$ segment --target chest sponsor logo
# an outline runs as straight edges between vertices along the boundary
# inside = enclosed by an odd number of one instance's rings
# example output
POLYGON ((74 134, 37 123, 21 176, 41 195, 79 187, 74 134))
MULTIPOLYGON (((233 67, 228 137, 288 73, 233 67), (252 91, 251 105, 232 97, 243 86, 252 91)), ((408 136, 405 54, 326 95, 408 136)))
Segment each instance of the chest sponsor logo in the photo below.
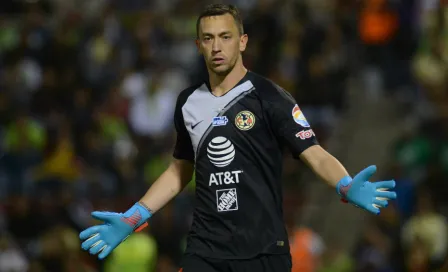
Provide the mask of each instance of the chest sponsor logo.
POLYGON ((296 137, 302 139, 300 140, 304 140, 312 137, 315 136, 315 135, 312 129, 308 129, 310 130, 303 130, 299 132, 295 135, 296 137))
POLYGON ((295 122, 303 127, 310 127, 309 123, 308 122, 303 113, 297 104, 296 104, 292 110, 292 115, 293 117, 295 122))
POLYGON ((223 126, 227 125, 228 121, 228 118, 225 116, 220 116, 218 117, 214 117, 212 122, 212 126, 223 126))
POLYGON ((234 146, 231 141, 224 137, 219 136, 212 139, 209 144, 207 148, 207 155, 211 163, 217 167, 225 167, 229 165, 233 161, 235 157, 235 150, 234 146))
POLYGON ((214 173, 210 174, 209 182, 209 186, 215 185, 220 186, 220 185, 237 184, 240 182, 240 175, 244 172, 240 170, 235 170, 237 171, 230 171, 214 173))
POLYGON ((219 212, 233 211, 238 210, 238 203, 237 190, 236 188, 232 188, 230 189, 226 189, 216 190, 216 199, 218 213, 219 212))
POLYGON ((245 131, 249 130, 254 127, 256 120, 255 116, 252 112, 248 111, 242 111, 238 113, 235 118, 235 126, 239 129, 245 131))

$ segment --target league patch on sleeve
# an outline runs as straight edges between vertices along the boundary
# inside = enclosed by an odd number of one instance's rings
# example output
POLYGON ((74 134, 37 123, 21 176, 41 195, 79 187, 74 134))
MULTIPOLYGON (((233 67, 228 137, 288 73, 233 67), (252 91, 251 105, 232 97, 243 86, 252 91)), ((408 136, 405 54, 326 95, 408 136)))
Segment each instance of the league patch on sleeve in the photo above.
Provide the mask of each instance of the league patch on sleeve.
POLYGON ((303 127, 310 127, 310 126, 303 113, 297 104, 296 104, 292 110, 292 115, 293 117, 295 122, 303 127))

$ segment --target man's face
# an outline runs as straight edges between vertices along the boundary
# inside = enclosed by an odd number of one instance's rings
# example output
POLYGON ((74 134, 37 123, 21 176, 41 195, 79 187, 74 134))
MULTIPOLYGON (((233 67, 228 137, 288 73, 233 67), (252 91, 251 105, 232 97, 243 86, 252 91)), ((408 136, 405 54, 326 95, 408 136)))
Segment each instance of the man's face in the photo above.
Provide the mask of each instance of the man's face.
POLYGON ((228 14, 223 15, 202 18, 199 27, 199 37, 197 41, 198 50, 204 57, 207 67, 213 72, 219 75, 226 75, 232 70, 241 54, 246 49, 247 39, 247 35, 240 35, 237 23, 235 21, 232 15, 228 14))

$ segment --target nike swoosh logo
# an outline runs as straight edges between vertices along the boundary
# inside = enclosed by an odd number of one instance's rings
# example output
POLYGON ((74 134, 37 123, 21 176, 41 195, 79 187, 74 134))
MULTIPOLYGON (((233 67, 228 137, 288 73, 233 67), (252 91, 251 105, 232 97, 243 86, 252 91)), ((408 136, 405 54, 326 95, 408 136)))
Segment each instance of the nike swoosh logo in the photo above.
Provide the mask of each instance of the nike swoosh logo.
POLYGON ((191 126, 192 128, 193 129, 202 122, 204 122, 202 121, 204 120, 200 121, 197 123, 191 126))

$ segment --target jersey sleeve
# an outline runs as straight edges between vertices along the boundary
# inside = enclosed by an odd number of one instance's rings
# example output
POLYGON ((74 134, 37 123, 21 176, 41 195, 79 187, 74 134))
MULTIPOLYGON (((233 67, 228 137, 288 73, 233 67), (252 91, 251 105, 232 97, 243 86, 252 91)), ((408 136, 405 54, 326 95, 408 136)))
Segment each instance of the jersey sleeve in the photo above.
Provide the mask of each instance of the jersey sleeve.
POLYGON ((175 146, 173 154, 174 158, 182 160, 194 161, 194 152, 190 136, 187 130, 185 125, 182 111, 182 107, 185 102, 182 98, 182 94, 178 97, 177 101, 174 116, 174 125, 177 133, 175 146))
POLYGON ((264 107, 267 112, 267 117, 271 127, 279 142, 290 150, 294 158, 299 158, 299 155, 308 148, 319 143, 309 123, 293 97, 287 92, 279 87, 276 87, 274 91, 265 100, 267 105, 264 107))

